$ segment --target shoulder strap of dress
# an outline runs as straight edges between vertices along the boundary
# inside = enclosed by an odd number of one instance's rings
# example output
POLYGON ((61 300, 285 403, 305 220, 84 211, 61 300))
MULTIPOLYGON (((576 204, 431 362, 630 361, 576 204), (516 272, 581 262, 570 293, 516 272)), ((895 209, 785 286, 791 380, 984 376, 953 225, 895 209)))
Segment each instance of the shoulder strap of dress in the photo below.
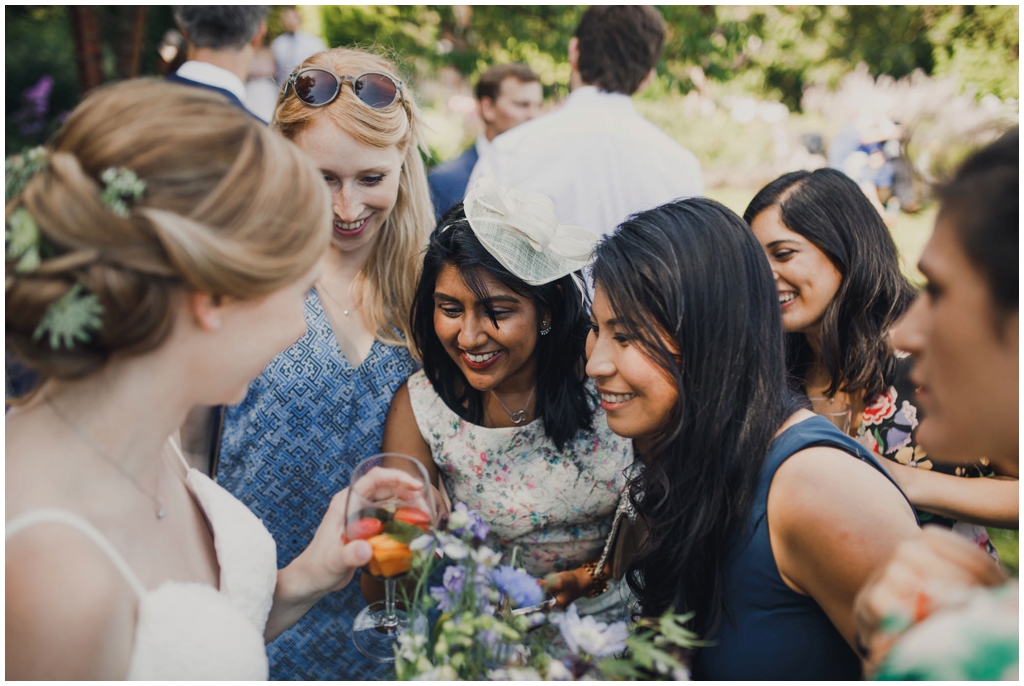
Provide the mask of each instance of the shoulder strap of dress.
POLYGON ((103 534, 85 519, 69 511, 56 508, 37 508, 21 513, 5 525, 5 541, 34 525, 44 523, 56 523, 63 524, 77 530, 88 538, 107 555, 111 562, 115 566, 132 589, 140 598, 148 591, 126 561, 103 534))
POLYGON ((902 496, 910 502, 898 484, 880 464, 875 456, 857 441, 843 433, 824 417, 816 416, 802 421, 790 427, 773 441, 762 469, 762 478, 755 501, 755 508, 766 508, 768 490, 775 473, 785 460, 794 454, 808 448, 822 446, 832 447, 849 454, 872 466, 896 487, 902 496))
POLYGON ((187 475, 192 468, 192 467, 188 462, 183 453, 180 447, 176 441, 175 441, 173 436, 168 437, 168 441, 179 458, 184 466, 187 475))

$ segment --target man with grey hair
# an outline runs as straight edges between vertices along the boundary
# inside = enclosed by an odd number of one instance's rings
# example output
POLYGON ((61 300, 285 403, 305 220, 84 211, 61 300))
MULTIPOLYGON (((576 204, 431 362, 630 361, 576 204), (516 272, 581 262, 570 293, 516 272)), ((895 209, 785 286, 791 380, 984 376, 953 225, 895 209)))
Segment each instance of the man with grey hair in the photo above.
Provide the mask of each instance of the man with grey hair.
POLYGON ((188 59, 175 73, 166 77, 169 82, 205 88, 221 93, 232 103, 249 112, 245 105, 245 85, 256 50, 261 43, 266 32, 266 17, 269 9, 264 6, 218 6, 193 5, 174 7, 174 14, 177 25, 187 43, 188 59))

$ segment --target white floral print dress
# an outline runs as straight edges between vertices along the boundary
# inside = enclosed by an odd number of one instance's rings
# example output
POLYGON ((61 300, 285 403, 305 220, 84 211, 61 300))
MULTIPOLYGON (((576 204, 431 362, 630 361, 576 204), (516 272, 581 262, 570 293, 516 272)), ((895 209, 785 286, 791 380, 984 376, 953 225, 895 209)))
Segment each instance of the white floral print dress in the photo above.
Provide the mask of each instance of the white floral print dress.
POLYGON ((623 471, 633 463, 632 441, 615 435, 608 427, 604 410, 597 406, 600 399, 592 382, 588 382, 588 393, 595 408, 592 432, 581 432, 560 452, 545 434, 541 418, 519 427, 489 428, 467 422, 445 405, 421 370, 407 380, 411 403, 420 433, 428 444, 452 502, 464 502, 469 508, 478 511, 490 527, 492 537, 506 555, 518 545, 525 570, 539 578, 548 573, 574 569, 601 556, 625 480, 623 471))

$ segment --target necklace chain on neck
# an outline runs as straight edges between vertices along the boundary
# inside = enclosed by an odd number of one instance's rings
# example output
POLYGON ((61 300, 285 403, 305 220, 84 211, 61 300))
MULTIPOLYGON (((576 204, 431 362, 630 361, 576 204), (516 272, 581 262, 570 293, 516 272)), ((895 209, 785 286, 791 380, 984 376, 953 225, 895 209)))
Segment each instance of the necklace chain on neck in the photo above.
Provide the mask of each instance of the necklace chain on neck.
POLYGON ((317 280, 317 286, 323 289, 323 290, 327 295, 329 299, 342 309, 344 316, 349 316, 350 310, 345 308, 331 293, 322 280, 317 280))
POLYGON ((42 395, 47 404, 56 415, 63 422, 85 443, 100 457, 114 468, 123 476, 131 482, 133 486, 154 503, 156 519, 161 520, 166 517, 166 511, 159 497, 159 464, 157 470, 156 493, 151 494, 140 484, 136 478, 105 451, 83 430, 58 408, 48 394, 44 391, 42 395))
POLYGON ((510 419, 514 425, 520 425, 526 422, 528 417, 527 412, 537 386, 534 386, 529 395, 523 409, 513 413, 502 401, 496 392, 492 388, 491 392, 504 410, 509 414, 510 419))

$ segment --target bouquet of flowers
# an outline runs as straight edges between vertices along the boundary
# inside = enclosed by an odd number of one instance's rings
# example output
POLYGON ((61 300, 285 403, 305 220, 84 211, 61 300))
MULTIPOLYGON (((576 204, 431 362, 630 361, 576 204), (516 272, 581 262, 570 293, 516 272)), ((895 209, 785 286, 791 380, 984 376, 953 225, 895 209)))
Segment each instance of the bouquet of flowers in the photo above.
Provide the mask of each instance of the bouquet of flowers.
POLYGON ((515 551, 509 564, 503 564, 501 555, 485 544, 489 529, 477 513, 458 503, 444 525, 412 541, 414 591, 404 599, 410 618, 409 628, 399 636, 395 649, 398 680, 544 680, 689 678, 681 655, 702 643, 683 626, 690 616, 677 617, 671 611, 657 619, 641 620, 630 629, 625 622, 603 623, 590 616, 580 617, 574 604, 564 612, 554 610, 537 579, 515 566, 515 551), (430 586, 430 577, 445 564, 439 585, 430 586))

